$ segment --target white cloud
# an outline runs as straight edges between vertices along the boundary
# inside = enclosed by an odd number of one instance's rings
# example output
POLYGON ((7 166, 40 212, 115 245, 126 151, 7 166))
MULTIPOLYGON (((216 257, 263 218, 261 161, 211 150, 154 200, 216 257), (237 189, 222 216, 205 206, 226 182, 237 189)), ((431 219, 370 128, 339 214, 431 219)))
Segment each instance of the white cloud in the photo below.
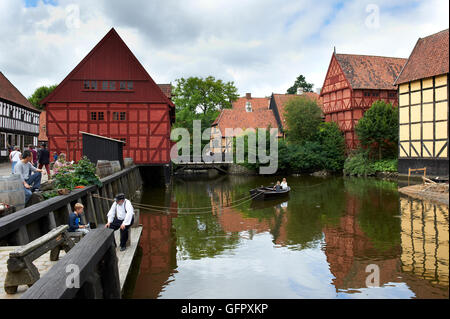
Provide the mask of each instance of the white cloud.
POLYGON ((180 77, 212 75, 227 81, 234 81, 241 95, 251 91, 254 96, 267 96, 273 92, 284 93, 301 73, 317 87, 321 87, 325 76, 334 45, 340 53, 364 54, 408 57, 418 38, 448 28, 448 2, 444 0, 396 2, 384 0, 374 1, 284 1, 261 0, 237 1, 145 1, 79 0, 59 0, 57 8, 40 2, 37 7, 25 8, 22 0, 1 0, 0 6, 0 70, 28 97, 37 86, 59 83, 113 26, 157 83, 173 82, 180 77), (365 24, 369 13, 365 11, 368 3, 379 6, 379 28, 370 28, 365 24))

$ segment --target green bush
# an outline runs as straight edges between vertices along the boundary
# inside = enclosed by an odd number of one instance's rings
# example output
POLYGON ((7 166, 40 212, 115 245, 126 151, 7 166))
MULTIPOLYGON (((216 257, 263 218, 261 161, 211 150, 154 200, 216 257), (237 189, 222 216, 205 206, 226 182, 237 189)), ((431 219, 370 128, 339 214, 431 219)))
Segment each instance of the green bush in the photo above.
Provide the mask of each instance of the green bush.
POLYGON ((57 189, 61 189, 65 188, 71 190, 72 190, 77 186, 85 186, 96 185, 100 187, 103 185, 95 173, 96 169, 95 165, 85 156, 75 164, 66 167, 62 167, 54 177, 55 179, 55 186, 57 189))
POLYGON ((376 173, 371 162, 368 158, 368 152, 361 150, 347 158, 344 164, 344 174, 352 176, 368 176, 373 175, 376 173))
POLYGON ((389 159, 385 160, 377 161, 372 164, 375 171, 378 172, 397 172, 398 170, 398 160, 396 159, 389 159))
POLYGON ((397 159, 388 159, 376 161, 369 160, 369 150, 365 150, 359 149, 356 153, 352 155, 345 161, 344 168, 344 174, 352 176, 368 176, 376 174, 378 172, 397 172, 398 168, 398 163, 397 159))

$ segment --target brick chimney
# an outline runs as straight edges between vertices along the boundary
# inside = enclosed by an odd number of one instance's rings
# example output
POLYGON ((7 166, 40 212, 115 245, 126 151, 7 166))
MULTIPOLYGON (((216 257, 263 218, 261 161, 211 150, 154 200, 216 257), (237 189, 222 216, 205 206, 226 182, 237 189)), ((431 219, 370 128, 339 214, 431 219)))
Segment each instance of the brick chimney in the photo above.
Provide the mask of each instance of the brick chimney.
POLYGON ((252 99, 251 94, 252 93, 246 93, 246 99, 252 99))

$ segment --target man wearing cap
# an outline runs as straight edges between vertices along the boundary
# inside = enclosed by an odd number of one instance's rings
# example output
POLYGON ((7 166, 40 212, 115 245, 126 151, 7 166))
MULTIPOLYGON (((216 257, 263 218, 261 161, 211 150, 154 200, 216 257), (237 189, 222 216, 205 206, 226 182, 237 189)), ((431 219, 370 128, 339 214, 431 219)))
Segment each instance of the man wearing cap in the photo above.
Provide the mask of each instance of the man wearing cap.
POLYGON ((129 229, 134 222, 134 210, 132 205, 130 201, 125 198, 125 194, 121 193, 115 196, 115 201, 107 215, 108 222, 105 227, 113 229, 114 231, 120 229, 120 250, 123 251, 126 249, 126 243, 128 239, 129 233, 129 229))

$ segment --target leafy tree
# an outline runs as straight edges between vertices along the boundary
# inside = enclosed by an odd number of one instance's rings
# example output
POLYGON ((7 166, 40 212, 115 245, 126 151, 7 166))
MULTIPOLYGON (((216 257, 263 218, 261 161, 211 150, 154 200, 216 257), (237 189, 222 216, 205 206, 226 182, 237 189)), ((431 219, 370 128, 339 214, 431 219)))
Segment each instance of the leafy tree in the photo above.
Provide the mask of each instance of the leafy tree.
POLYGON ((323 148, 322 154, 323 168, 324 168, 330 171, 339 171, 343 168, 345 160, 345 139, 337 124, 334 122, 327 123, 320 123, 316 139, 323 148))
POLYGON ((177 84, 173 92, 174 96, 173 100, 178 111, 188 109, 193 113, 201 113, 205 115, 212 111, 219 111, 225 108, 231 108, 232 102, 238 99, 237 89, 234 85, 234 82, 224 82, 221 80, 216 80, 212 75, 204 79, 197 77, 181 78, 176 80, 177 84))
POLYGON ((46 86, 42 86, 36 89, 34 93, 28 98, 29 102, 34 106, 39 109, 42 110, 44 109, 42 105, 41 106, 40 101, 49 95, 57 86, 58 85, 53 85, 48 87, 46 86))
POLYGON ((316 101, 307 97, 300 96, 291 99, 286 103, 285 110, 285 115, 287 127, 287 136, 290 142, 297 143, 302 143, 312 139, 317 134, 319 125, 322 121, 321 114, 321 110, 316 101))
POLYGON ((312 83, 308 83, 303 75, 299 75, 294 83, 294 85, 287 90, 287 93, 290 94, 296 94, 298 88, 302 88, 304 92, 312 92, 313 85, 312 83))
POLYGON ((371 156, 376 152, 380 161, 384 157, 390 157, 396 154, 398 142, 398 108, 394 107, 390 104, 380 100, 375 102, 359 121, 354 129, 363 148, 369 149, 371 156))

